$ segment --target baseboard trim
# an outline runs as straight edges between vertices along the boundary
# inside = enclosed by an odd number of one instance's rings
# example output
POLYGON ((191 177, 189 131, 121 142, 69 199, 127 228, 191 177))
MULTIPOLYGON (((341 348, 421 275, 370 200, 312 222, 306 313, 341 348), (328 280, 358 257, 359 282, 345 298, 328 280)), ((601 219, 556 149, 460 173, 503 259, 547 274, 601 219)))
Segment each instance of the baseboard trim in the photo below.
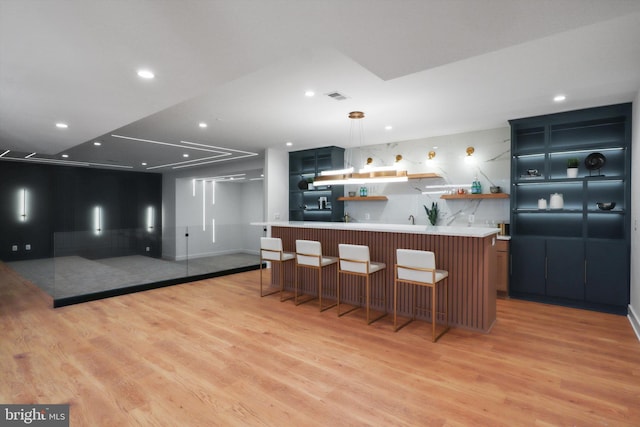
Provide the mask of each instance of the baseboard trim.
POLYGON ((628 314, 627 316, 634 331, 639 341, 640 341, 640 319, 635 312, 632 306, 630 304, 628 307, 628 314))

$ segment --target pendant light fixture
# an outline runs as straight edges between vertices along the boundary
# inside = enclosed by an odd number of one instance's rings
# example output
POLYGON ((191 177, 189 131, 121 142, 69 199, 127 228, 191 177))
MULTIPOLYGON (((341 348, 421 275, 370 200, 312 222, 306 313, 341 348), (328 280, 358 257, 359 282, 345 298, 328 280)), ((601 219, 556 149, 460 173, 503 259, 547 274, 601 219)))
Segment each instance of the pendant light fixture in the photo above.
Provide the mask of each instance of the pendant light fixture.
MULTIPOLYGON (((356 184, 382 183, 395 182, 403 182, 408 180, 407 172, 398 170, 396 166, 387 166, 377 167, 373 166, 371 158, 368 158, 366 163, 356 174, 353 167, 341 170, 337 170, 325 171, 315 178, 314 185, 333 185, 356 184)), ((364 113, 360 111, 354 111, 349 113, 348 118, 352 120, 350 131, 350 141, 354 141, 354 129, 357 119, 359 126, 359 133, 358 138, 360 153, 362 153, 362 143, 364 138, 363 127, 361 119, 365 117, 364 113)))

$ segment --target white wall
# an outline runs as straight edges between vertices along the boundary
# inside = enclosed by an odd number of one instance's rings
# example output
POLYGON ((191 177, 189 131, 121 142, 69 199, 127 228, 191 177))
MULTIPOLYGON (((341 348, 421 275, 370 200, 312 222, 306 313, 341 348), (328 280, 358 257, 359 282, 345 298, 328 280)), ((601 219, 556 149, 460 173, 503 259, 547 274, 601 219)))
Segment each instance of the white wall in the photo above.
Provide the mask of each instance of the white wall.
MULTIPOLYGON (((439 194, 429 195, 422 195, 426 185, 447 184, 470 184, 476 176, 481 181, 484 193, 488 193, 492 184, 500 186, 503 192, 510 192, 510 129, 505 127, 495 129, 379 145, 347 150, 345 157, 347 166, 353 165, 357 170, 368 157, 374 158, 374 165, 392 165, 397 154, 402 154, 401 168, 411 173, 435 172, 443 178, 413 180, 403 183, 377 184, 368 186, 369 195, 385 195, 389 200, 385 202, 345 202, 345 210, 353 220, 361 222, 377 222, 407 224, 409 215, 414 215, 417 224, 427 224, 428 220, 423 205, 430 207, 432 202, 437 202, 440 212, 438 225, 469 225, 469 215, 474 214, 474 225, 488 225, 492 223, 509 222, 509 199, 467 200, 442 200, 439 194), (465 161, 466 148, 473 145, 475 151, 472 157, 476 163, 470 164, 465 161), (429 162, 427 155, 430 150, 436 151, 436 157, 429 162)), ((345 192, 354 191, 358 192, 358 186, 345 186, 345 192)))
POLYGON ((289 217, 288 211, 289 195, 289 152, 275 149, 268 149, 265 154, 265 194, 269 195, 265 199, 265 206, 264 210, 265 214, 264 221, 288 221, 289 217))
POLYGON ((631 273, 629 316, 631 323, 635 330, 637 336, 640 340, 640 264, 637 262, 640 257, 640 231, 638 228, 640 221, 640 195, 637 194, 640 187, 640 91, 633 102, 633 113, 631 175, 631 237, 631 273))
MULTIPOLYGON (((205 230, 202 230, 202 183, 198 181, 197 196, 193 197, 192 177, 210 177, 233 173, 262 171, 264 167, 264 158, 256 158, 245 161, 216 164, 210 167, 183 170, 163 175, 163 257, 169 259, 183 259, 187 252, 185 233, 186 227, 190 227, 189 256, 203 256, 234 252, 257 253, 260 231, 248 226, 249 222, 263 220, 264 192, 263 181, 250 181, 243 183, 216 184, 220 188, 216 188, 216 205, 205 207, 206 221, 205 230), (217 245, 212 243, 211 218, 216 218, 217 229, 216 238, 217 245), (225 185, 232 187, 221 187, 225 185)), ((209 182, 205 200, 211 202, 211 182, 209 182)))
POLYGON ((249 222, 261 220, 263 201, 262 181, 239 183, 226 183, 195 180, 195 196, 193 179, 180 178, 175 181, 176 193, 176 226, 177 246, 174 259, 194 258, 234 253, 258 253, 260 227, 249 227, 249 222), (184 234, 188 230, 189 238, 185 239, 184 234))

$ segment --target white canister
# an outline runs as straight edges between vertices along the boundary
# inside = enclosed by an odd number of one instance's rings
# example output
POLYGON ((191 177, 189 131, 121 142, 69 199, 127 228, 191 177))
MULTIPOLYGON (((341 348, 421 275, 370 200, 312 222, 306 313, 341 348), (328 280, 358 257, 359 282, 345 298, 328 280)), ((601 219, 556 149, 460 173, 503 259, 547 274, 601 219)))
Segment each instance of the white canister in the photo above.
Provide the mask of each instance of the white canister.
POLYGON ((547 200, 543 198, 542 198, 538 200, 538 209, 547 209, 547 200))
POLYGON ((549 204, 551 209, 562 209, 564 205, 563 196, 562 194, 558 193, 554 193, 550 195, 550 200, 549 204))

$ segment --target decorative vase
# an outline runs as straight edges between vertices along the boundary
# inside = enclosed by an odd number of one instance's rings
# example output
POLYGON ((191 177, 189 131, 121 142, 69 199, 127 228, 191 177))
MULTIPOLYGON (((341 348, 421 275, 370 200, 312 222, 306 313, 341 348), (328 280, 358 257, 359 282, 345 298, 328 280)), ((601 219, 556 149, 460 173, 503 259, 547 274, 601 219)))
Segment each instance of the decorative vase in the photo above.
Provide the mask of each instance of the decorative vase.
POLYGON ((570 178, 577 178, 578 172, 578 168, 567 168, 567 177, 570 178))

